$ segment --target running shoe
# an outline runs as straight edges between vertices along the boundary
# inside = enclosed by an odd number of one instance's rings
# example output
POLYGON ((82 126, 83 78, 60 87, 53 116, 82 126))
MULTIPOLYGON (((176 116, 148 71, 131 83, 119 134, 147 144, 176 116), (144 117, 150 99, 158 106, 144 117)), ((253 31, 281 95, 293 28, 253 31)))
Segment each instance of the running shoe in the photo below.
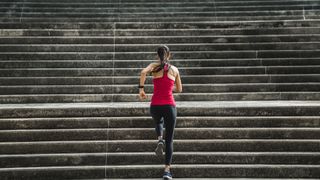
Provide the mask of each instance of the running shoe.
POLYGON ((163 154, 164 145, 164 141, 163 140, 159 140, 157 146, 155 150, 155 154, 158 156, 162 156, 163 154))
POLYGON ((170 172, 166 172, 166 170, 163 175, 163 179, 166 180, 172 180, 173 178, 172 179, 172 174, 170 172))

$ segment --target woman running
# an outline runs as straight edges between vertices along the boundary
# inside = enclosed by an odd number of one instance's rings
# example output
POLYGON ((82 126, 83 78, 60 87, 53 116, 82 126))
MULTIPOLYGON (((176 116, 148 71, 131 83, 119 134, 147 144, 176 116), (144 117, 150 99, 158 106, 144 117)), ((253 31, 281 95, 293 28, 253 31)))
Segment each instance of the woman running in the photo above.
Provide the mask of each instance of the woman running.
POLYGON ((170 166, 172 161, 173 147, 173 138, 177 112, 176 111, 176 104, 172 92, 182 92, 182 86, 179 72, 177 68, 168 62, 171 54, 167 46, 164 45, 157 48, 158 59, 157 62, 149 64, 148 66, 141 71, 141 74, 139 88, 139 95, 141 100, 146 99, 147 97, 144 91, 144 84, 148 73, 152 73, 153 79, 154 91, 151 100, 150 113, 155 122, 155 129, 158 137, 158 141, 157 146, 155 150, 156 155, 162 156, 164 147, 165 147, 165 166, 164 170, 163 179, 172 179, 172 175, 170 171, 170 166), (165 127, 165 140, 163 140, 163 123, 165 127))

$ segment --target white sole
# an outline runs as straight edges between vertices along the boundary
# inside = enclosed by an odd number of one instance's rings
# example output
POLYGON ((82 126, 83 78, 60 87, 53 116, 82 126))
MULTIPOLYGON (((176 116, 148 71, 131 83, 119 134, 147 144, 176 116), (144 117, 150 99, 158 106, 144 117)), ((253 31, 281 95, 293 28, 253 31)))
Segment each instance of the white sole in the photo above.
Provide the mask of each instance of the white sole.
POLYGON ((163 179, 166 180, 172 180, 173 178, 168 176, 164 176, 163 179))

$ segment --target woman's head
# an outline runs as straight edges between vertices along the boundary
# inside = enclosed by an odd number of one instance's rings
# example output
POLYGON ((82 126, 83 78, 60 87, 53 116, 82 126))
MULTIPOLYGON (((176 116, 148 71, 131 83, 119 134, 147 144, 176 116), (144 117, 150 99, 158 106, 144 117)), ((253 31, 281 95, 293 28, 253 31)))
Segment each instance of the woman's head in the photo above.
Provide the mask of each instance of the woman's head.
POLYGON ((165 45, 162 45, 158 47, 157 52, 159 58, 161 63, 164 62, 168 61, 170 57, 170 52, 169 47, 165 45))
POLYGON ((167 69, 168 71, 169 63, 168 65, 168 61, 170 58, 171 54, 168 46, 164 45, 162 45, 157 48, 157 54, 159 58, 160 62, 160 65, 155 68, 152 72, 158 72, 163 69, 166 71, 167 69))

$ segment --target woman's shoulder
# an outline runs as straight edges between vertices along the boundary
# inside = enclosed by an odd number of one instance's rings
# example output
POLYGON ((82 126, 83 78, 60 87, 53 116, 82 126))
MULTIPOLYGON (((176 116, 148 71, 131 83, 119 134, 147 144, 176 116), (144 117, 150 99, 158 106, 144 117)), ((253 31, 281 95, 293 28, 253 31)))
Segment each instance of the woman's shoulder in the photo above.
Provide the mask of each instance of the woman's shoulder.
POLYGON ((179 71, 177 67, 173 65, 172 66, 171 64, 170 69, 169 71, 172 76, 176 78, 179 74, 179 71))
POLYGON ((176 73, 180 72, 179 71, 177 67, 173 65, 172 64, 170 68, 176 73))
POLYGON ((160 65, 161 64, 157 62, 153 62, 148 65, 152 67, 152 68, 156 67, 160 65))
POLYGON ((160 64, 156 62, 153 62, 148 65, 155 66, 160 65, 160 64))

